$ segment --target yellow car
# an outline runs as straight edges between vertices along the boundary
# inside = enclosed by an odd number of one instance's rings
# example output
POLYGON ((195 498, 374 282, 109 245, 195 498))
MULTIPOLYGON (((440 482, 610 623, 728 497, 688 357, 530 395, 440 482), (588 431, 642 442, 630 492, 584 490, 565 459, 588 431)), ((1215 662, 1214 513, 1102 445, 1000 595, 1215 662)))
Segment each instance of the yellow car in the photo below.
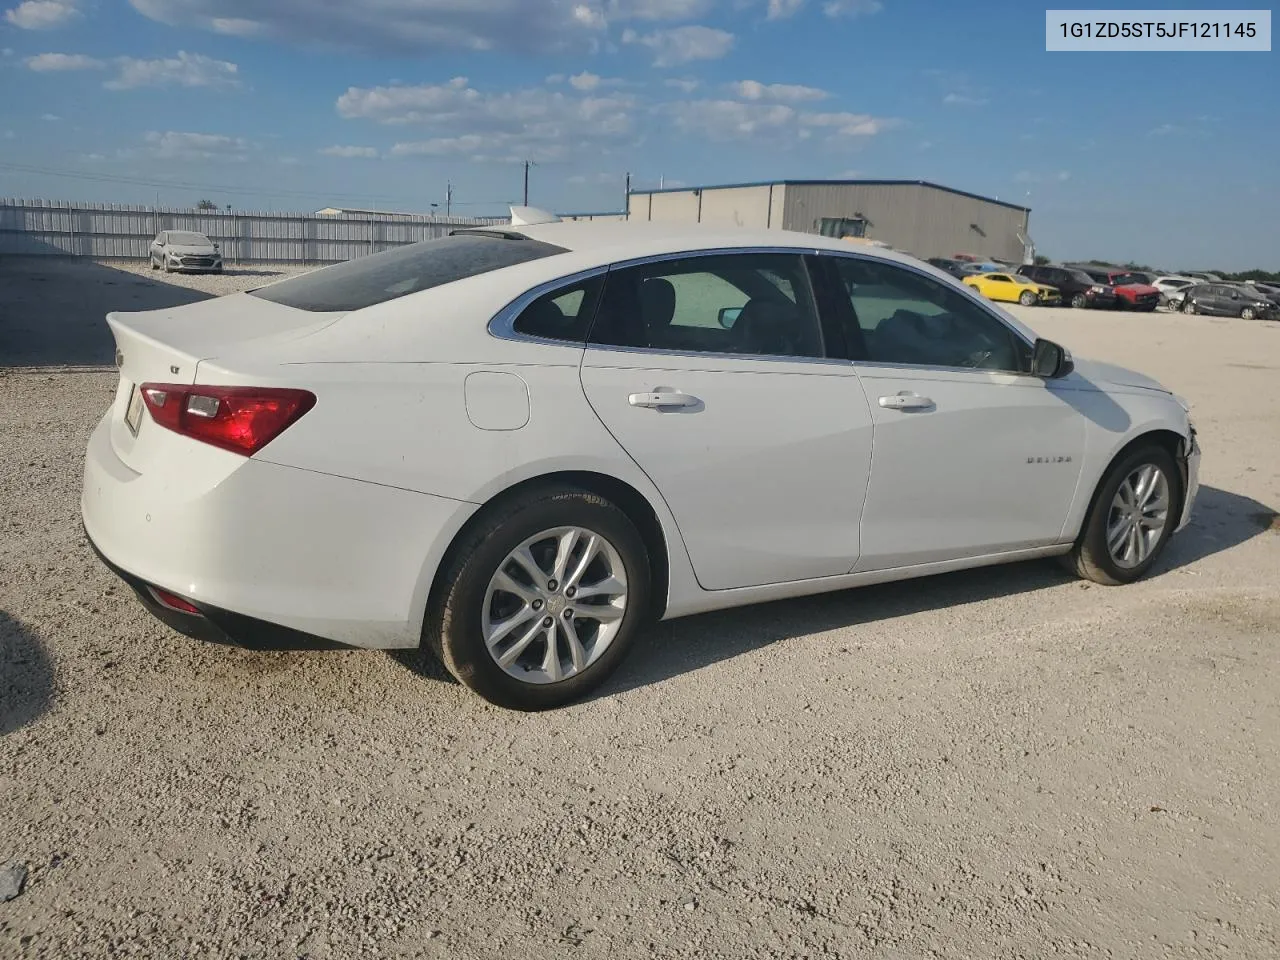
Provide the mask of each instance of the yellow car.
POLYGON ((1005 273, 987 273, 965 276, 962 283, 975 289, 990 300, 1016 302, 1025 306, 1042 305, 1052 305, 1061 303, 1061 294, 1058 288, 1035 282, 1022 276, 1005 273))

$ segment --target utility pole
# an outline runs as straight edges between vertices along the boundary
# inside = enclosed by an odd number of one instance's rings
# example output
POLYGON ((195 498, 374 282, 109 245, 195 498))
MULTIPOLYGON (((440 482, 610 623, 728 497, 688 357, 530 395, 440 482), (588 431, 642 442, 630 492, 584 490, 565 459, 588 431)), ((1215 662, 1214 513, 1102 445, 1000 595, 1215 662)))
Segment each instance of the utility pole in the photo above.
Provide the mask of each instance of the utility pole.
POLYGON ((529 187, 530 167, 537 165, 529 159, 524 162, 524 179, 523 204, 528 207, 529 201, 529 187))
POLYGON ((627 219, 629 219, 629 206, 632 180, 631 173, 628 171, 625 176, 624 215, 625 213, 627 219))
POLYGON ((447 183, 446 202, 446 217, 451 216, 451 210, 453 190, 451 182, 447 183))

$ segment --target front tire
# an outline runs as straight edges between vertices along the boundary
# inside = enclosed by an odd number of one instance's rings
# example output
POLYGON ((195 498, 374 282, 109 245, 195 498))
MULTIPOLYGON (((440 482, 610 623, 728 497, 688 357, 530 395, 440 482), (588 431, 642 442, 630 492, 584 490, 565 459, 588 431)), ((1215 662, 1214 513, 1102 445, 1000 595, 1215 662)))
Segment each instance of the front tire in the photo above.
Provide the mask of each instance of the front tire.
POLYGON ((1102 480, 1081 534, 1067 560, 1067 566, 1082 578, 1106 585, 1119 585, 1137 581, 1151 569, 1177 526, 1182 498, 1180 475, 1172 456, 1156 443, 1145 443, 1132 450, 1115 463, 1102 480))
POLYGON ((1245 307, 1241 313, 1241 319, 1248 321, 1253 321, 1256 317, 1256 313, 1254 309, 1250 307, 1245 307))
POLYGON ((1198 305, 1192 300, 1185 300, 1183 304, 1183 313, 1194 315, 1198 313, 1198 305))
POLYGON ((1037 301, 1036 295, 1029 291, 1024 291, 1019 298, 1019 302, 1022 306, 1027 307, 1033 306, 1037 301))
POLYGON ((544 488, 491 511, 458 543, 442 572, 424 627, 424 639, 453 676, 489 702, 508 709, 534 711, 555 708, 577 700, 599 687, 624 659, 649 612, 650 564, 644 541, 626 514, 611 502, 580 488, 560 486, 544 488))

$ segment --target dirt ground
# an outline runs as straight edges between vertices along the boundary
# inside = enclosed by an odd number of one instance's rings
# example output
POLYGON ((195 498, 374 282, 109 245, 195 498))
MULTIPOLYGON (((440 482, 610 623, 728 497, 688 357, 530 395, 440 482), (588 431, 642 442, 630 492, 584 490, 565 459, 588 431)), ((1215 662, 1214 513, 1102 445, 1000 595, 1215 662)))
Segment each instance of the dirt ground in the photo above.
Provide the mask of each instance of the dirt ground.
POLYGON ((81 262, 0 259, 0 859, 29 869, 22 895, 0 905, 0 957, 569 957, 1184 958, 1280 956, 1280 540, 1280 325, 1180 316, 1030 309, 1019 315, 1075 352, 1147 371, 1192 401, 1204 448, 1203 489, 1195 524, 1174 541, 1153 578, 1129 588, 1088 587, 1043 561, 691 618, 653 628, 600 698, 547 715, 523 716, 493 709, 415 657, 365 653, 261 655, 196 644, 156 623, 89 552, 78 522, 82 449, 115 384, 104 312, 187 301, 226 287, 81 262))

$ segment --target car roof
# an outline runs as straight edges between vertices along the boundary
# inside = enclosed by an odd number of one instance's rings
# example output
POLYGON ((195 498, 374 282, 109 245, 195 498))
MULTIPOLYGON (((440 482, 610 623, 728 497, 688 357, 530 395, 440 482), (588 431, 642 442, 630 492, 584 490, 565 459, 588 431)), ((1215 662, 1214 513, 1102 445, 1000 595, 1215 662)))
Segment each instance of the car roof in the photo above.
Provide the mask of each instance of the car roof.
POLYGON ((832 238, 778 229, 742 228, 711 224, 678 224, 626 221, 572 221, 514 226, 503 224, 457 232, 520 236, 557 246, 602 264, 689 252, 722 249, 771 248, 832 251, 848 254, 855 251, 861 256, 903 263, 919 262, 914 257, 884 248, 851 244, 832 238))

